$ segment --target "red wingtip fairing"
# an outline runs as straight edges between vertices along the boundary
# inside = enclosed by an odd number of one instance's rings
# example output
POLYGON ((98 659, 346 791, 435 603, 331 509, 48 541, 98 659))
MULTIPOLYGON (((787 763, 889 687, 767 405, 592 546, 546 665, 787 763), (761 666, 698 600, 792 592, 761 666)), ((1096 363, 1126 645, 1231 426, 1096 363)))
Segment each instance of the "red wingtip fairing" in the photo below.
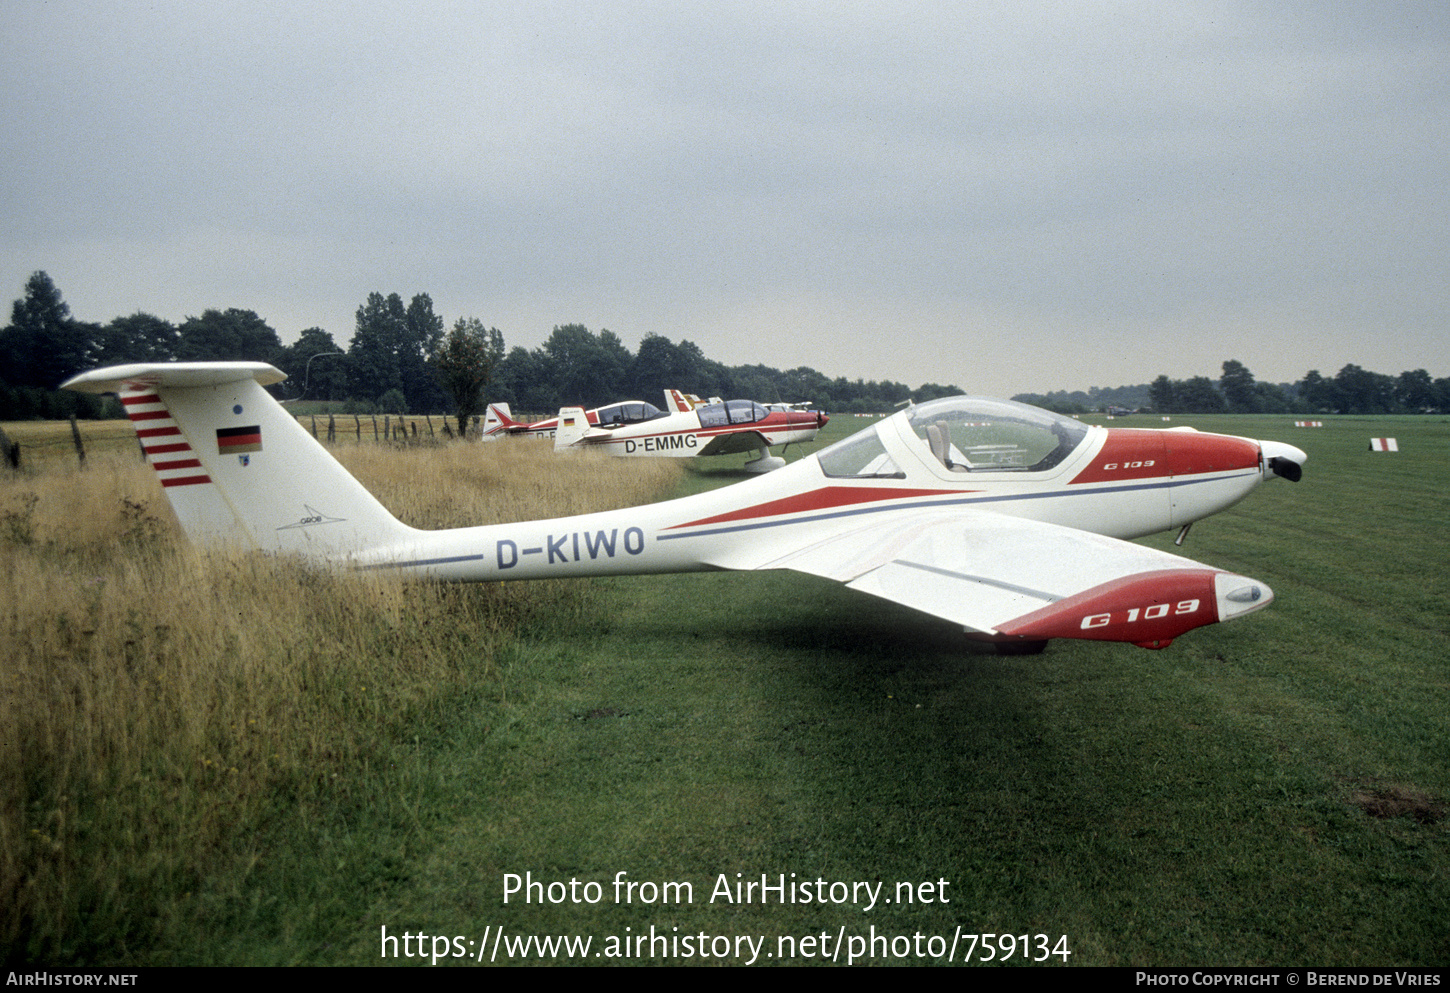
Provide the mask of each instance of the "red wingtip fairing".
POLYGON ((1129 642, 1159 648, 1190 629, 1220 621, 1215 585, 1216 571, 1208 569, 1170 569, 1115 580, 1055 602, 998 628, 1000 633, 1032 639, 1072 638, 1129 642))
POLYGON ((1207 568, 1165 569, 1115 580, 1055 602, 998 627, 998 633, 1028 639, 1070 638, 1129 642, 1144 648, 1159 649, 1167 647, 1178 636, 1197 627, 1232 619, 1261 609, 1273 600, 1273 592, 1263 583, 1246 577, 1207 568))

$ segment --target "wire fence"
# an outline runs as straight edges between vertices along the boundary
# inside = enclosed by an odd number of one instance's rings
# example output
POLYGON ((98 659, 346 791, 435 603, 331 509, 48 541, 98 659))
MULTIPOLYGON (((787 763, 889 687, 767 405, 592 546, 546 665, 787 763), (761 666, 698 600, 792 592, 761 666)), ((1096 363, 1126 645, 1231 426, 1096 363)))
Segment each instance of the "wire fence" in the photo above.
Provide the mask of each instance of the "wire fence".
MULTIPOLYGON (((481 431, 481 418, 472 417, 466 431, 461 436, 457 428, 457 418, 449 415, 345 415, 297 415, 297 421, 319 441, 328 444, 365 443, 388 444, 439 444, 463 438, 477 439, 481 431)), ((29 425, 12 425, 18 435, 24 430, 24 437, 12 437, 0 427, 0 464, 17 471, 40 458, 44 462, 54 461, 60 454, 59 449, 71 447, 80 465, 86 464, 87 446, 104 446, 109 450, 135 436, 127 422, 87 422, 84 433, 76 418, 70 417, 68 434, 62 422, 51 422, 42 430, 29 430, 29 425)), ((144 460, 145 454, 138 437, 135 442, 139 456, 144 460)))

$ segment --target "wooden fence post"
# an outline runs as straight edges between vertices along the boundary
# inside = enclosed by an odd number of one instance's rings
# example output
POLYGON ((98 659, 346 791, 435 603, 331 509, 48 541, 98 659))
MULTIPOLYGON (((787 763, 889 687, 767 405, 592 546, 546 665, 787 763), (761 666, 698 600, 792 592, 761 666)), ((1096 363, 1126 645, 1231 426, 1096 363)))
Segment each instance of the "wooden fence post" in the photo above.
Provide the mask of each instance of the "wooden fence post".
POLYGON ((327 441, 331 443, 335 442, 335 419, 333 414, 329 413, 328 418, 327 437, 327 441))
POLYGON ((20 448, 18 443, 12 442, 0 428, 0 452, 5 462, 11 469, 18 470, 20 466, 20 448))
POLYGON ((84 466, 86 456, 80 433, 78 427, 76 417, 72 414, 69 419, 73 443, 77 453, 80 466, 84 466))

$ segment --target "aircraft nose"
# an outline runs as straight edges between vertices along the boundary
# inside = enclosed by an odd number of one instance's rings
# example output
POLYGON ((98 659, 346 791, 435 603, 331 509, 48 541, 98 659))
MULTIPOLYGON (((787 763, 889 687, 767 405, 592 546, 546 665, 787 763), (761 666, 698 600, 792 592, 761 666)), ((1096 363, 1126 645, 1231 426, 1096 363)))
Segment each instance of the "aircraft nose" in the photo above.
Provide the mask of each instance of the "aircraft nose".
POLYGON ((1303 464, 1308 460, 1306 453, 1294 446, 1285 443, 1273 441, 1260 441, 1259 443, 1266 468, 1276 475, 1294 482, 1301 480, 1303 464))

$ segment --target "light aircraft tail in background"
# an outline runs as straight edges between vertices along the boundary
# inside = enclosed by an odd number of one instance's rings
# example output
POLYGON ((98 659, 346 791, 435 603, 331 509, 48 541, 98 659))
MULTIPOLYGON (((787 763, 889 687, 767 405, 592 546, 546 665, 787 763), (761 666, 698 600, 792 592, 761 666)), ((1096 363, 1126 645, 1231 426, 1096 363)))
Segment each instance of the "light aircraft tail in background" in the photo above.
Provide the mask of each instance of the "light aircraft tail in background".
POLYGON ((1306 455, 1288 444, 1204 433, 1092 427, 1023 404, 959 396, 916 405, 769 475, 670 502, 565 518, 435 531, 416 530, 398 521, 262 388, 286 377, 266 363, 228 362, 126 365, 86 372, 63 384, 73 390, 118 394, 188 538, 295 554, 319 563, 441 580, 477 581, 721 570, 788 569, 830 579, 956 624, 1008 650, 1037 651, 1051 638, 1110 639, 1160 649, 1188 630, 1259 610, 1273 598, 1262 582, 1122 540, 1189 524, 1234 505, 1267 478, 1298 480, 1306 455))
POLYGON ((683 394, 679 390, 667 389, 665 395, 669 412, 674 413, 687 413, 701 402, 697 396, 683 394))
POLYGON ((483 440, 491 441, 517 431, 526 430, 528 426, 512 420, 510 406, 506 403, 495 403, 487 406, 481 434, 483 440))

